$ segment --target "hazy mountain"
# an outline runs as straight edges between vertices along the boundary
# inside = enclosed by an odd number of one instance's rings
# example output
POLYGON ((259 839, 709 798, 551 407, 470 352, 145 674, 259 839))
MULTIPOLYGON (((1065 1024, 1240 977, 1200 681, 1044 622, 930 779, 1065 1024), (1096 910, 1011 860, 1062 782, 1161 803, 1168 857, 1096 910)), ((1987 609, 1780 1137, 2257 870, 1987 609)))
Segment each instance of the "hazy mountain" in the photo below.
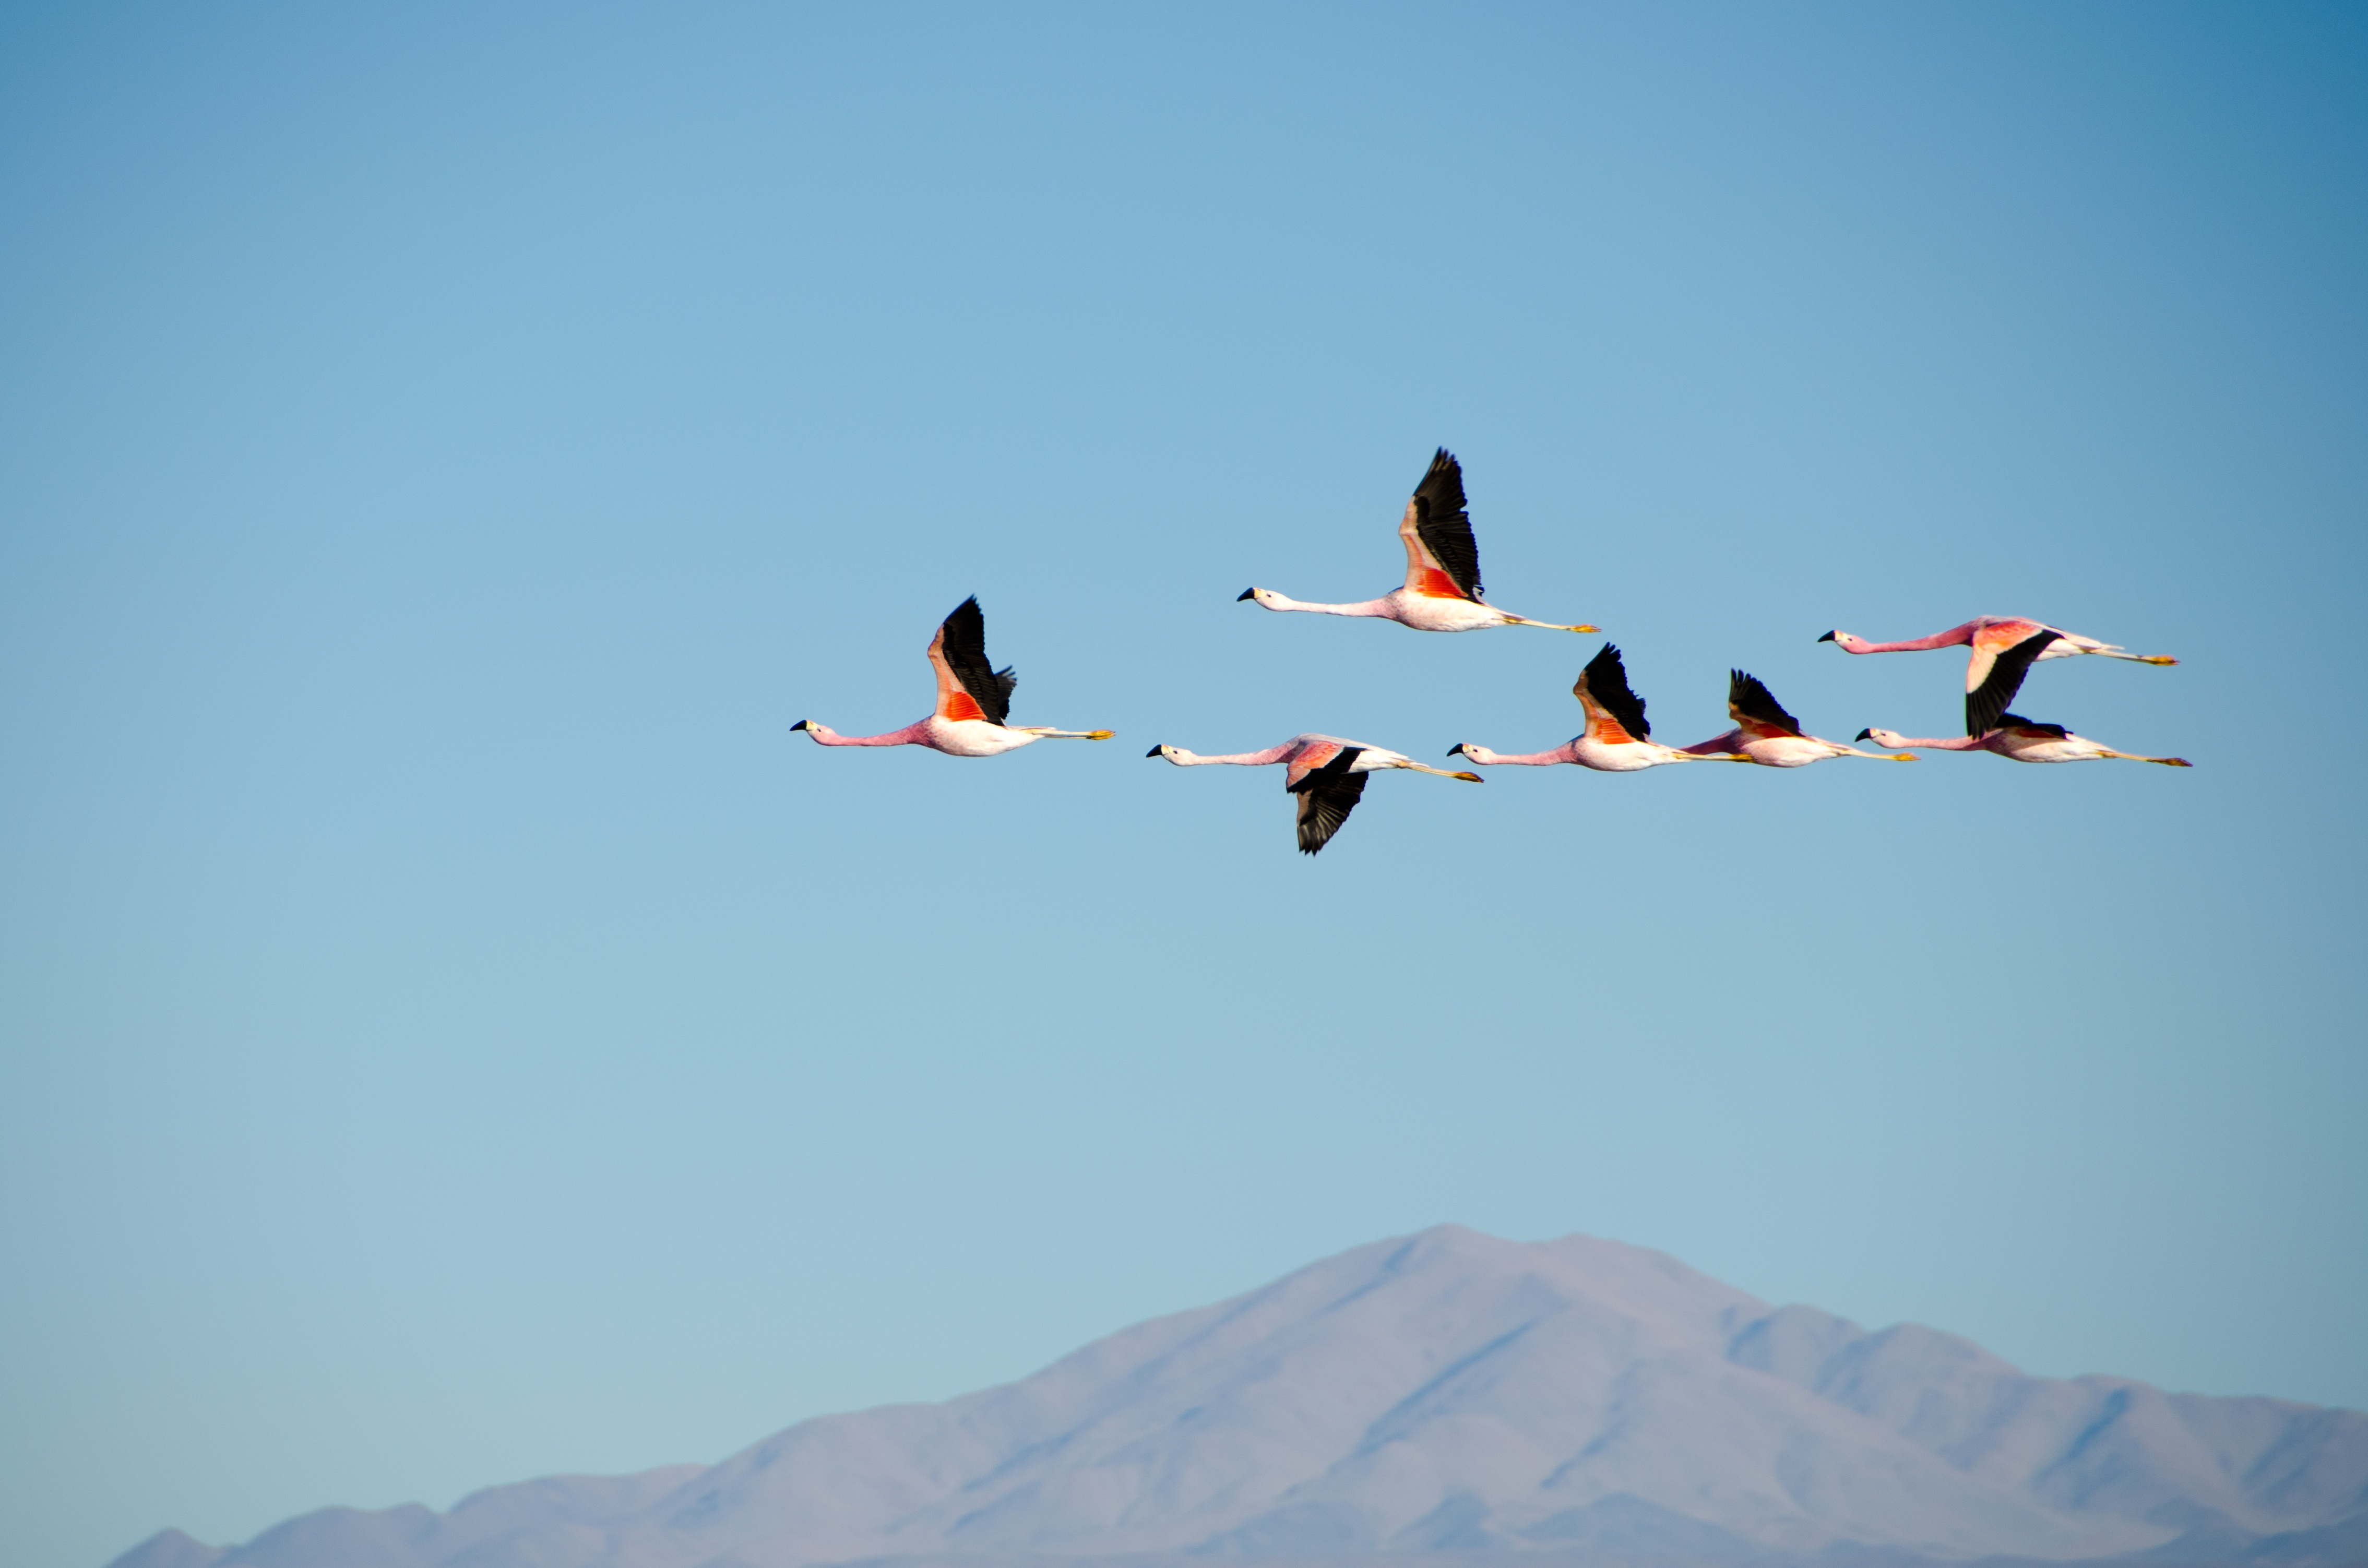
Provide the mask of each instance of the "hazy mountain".
POLYGON ((478 1493, 451 1509, 325 1510, 290 1521, 238 1548, 208 1548, 169 1530, 120 1559, 114 1568, 776 1568, 879 1557, 1153 1558, 1180 1553, 1347 1559, 1395 1553, 1525 1552, 1543 1562, 1629 1556, 1718 1560, 1842 1554, 1872 1567, 1913 1557, 2144 1558, 2161 1562, 2267 1562, 2299 1568, 2368 1562, 2368 1415, 2279 1401, 2172 1395, 2126 1380, 2030 1378, 1963 1339, 1908 1324, 1875 1333, 1806 1307, 1772 1308, 1653 1251, 1581 1237, 1526 1245, 1447 1226, 1321 1261, 1247 1296, 1122 1330, 1019 1382, 937 1405, 895 1406, 803 1422, 721 1463, 612 1479, 555 1478, 478 1493))

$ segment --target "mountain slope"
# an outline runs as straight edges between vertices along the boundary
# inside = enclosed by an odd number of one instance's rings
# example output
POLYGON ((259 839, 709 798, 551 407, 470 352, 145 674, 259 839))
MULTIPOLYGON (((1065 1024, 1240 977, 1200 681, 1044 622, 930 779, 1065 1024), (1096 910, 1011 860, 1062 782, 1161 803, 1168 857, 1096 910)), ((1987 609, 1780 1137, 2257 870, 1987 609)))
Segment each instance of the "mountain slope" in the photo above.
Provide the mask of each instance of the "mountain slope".
POLYGON ((1378 1551, 1590 1551, 1715 1558, 1873 1547, 1937 1557, 2093 1558, 2154 1552, 2166 1561, 2232 1561, 2248 1551, 2299 1565, 2346 1550, 2368 1507, 2368 1416, 2280 1402, 2172 1395, 2123 1379, 2031 1379, 1964 1340, 1909 1325, 1873 1334, 1803 1306, 1778 1310, 1648 1250, 1581 1237, 1524 1245, 1444 1227, 1329 1258, 1236 1300, 1144 1324, 1100 1340, 1022 1381, 937 1405, 892 1407, 803 1423, 720 1464, 613 1480, 558 1479, 478 1494, 449 1512, 324 1510, 224 1551, 169 1533, 119 1561, 117 1568, 779 1568, 898 1554, 1356 1554, 1378 1551))

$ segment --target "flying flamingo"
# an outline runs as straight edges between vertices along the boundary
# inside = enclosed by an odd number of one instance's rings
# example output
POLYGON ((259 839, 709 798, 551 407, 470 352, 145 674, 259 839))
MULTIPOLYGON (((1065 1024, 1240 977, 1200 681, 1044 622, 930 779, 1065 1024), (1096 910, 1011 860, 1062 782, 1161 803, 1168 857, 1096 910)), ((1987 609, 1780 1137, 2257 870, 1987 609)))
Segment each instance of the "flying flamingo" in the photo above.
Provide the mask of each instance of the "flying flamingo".
POLYGON ((1017 677, 1011 668, 995 672, 985 652, 983 616, 974 596, 964 600, 945 619, 928 645, 928 655, 937 679, 937 699, 932 714, 894 732, 867 737, 843 737, 821 723, 802 720, 791 728, 807 732, 817 744, 828 746, 886 746, 917 744, 954 756, 992 756, 1049 738, 1108 739, 1113 731, 1074 732, 1042 727, 1008 726, 1005 722, 1017 677))
POLYGON ((1944 739, 1911 738, 1874 726, 1861 732, 1858 739, 1872 739, 1887 747, 1988 752, 2022 763, 2061 763, 2110 758, 2135 760, 2180 767, 2193 766, 2184 758, 2146 756, 2112 750, 2056 724, 2035 722, 2010 713, 2001 716, 1998 726, 1982 734, 1944 739))
POLYGON ((1635 771, 1666 764, 1706 760, 1749 761, 1740 753, 1706 754, 1679 750, 1651 741, 1645 701, 1632 693, 1618 648, 1608 643, 1587 664, 1571 691, 1583 706, 1587 721, 1585 732, 1562 745, 1538 754, 1509 756, 1468 744, 1458 744, 1448 755, 1460 756, 1477 766, 1574 764, 1600 771, 1635 771))
POLYGON ((1327 735, 1304 733, 1264 751, 1205 756, 1163 744, 1146 752, 1146 757, 1163 757, 1179 767, 1218 764, 1254 766, 1287 763, 1286 790, 1298 796, 1296 817, 1298 847, 1310 856, 1321 850, 1354 809, 1371 773, 1389 769, 1406 769, 1473 782, 1483 782, 1477 774, 1440 770, 1417 762, 1400 754, 1327 735))
POLYGON ((1977 712, 1973 698, 1990 675, 1992 665, 2000 653, 2037 633, 2046 631, 2051 639, 2034 657, 2039 660, 2091 654, 2158 665, 2175 665, 2179 661, 2171 656, 2131 654, 2118 645, 2106 643, 2027 619, 1981 616, 1960 626, 1921 639, 1891 642, 1873 642, 1839 630, 1829 631, 1817 641, 1831 642, 1853 655, 1971 645, 1966 675, 1968 733, 1978 734, 1995 725, 2005 705, 1977 712))
POLYGON ((1408 560, 1404 585, 1379 598, 1349 605, 1301 602, 1254 585, 1237 597, 1237 601, 1252 600, 1268 609, 1392 619, 1418 631, 1451 632, 1514 625, 1581 632, 1599 631, 1593 625, 1559 626, 1512 615, 1484 602, 1476 547, 1470 526, 1459 462, 1442 447, 1407 506, 1398 530, 1408 560))
POLYGON ((1796 767, 1829 757, 1848 756, 1902 761, 1917 760, 1909 752, 1892 755, 1868 752, 1803 733, 1796 720, 1783 709, 1760 681, 1740 670, 1732 670, 1728 707, 1736 728, 1683 750, 1695 755, 1734 754, 1764 767, 1796 767))

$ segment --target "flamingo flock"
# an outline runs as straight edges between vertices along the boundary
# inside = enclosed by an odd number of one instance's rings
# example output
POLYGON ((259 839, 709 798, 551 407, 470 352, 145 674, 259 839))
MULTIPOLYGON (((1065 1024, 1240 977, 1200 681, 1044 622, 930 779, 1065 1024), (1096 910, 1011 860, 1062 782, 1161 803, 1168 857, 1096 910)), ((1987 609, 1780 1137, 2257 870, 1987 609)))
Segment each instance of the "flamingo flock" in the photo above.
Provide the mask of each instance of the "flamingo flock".
MULTIPOLYGON (((1878 643, 1836 629, 1818 637, 1854 655, 1968 646, 1964 736, 1918 739, 1870 725, 1854 737, 1885 748, 1878 753, 1809 734, 1759 679, 1739 669, 1730 671, 1728 708, 1733 728, 1687 747, 1654 742, 1644 702, 1631 688, 1619 648, 1608 642, 1587 662, 1572 688, 1586 719, 1581 733, 1548 751, 1516 756, 1462 742, 1448 753, 1475 767, 1572 765, 1600 772, 1634 772, 1681 762, 1725 761, 1790 769, 1837 756, 1913 762, 1918 750, 1982 751, 2027 764, 2123 759, 2187 768, 2187 760, 2127 753, 2009 711, 2033 664, 2088 654, 2157 665, 2176 665, 2169 656, 2141 654, 2029 619, 1982 616, 1925 638, 1878 643)), ((1255 585, 1238 597, 1269 610, 1393 620, 1419 631, 1458 632, 1517 625, 1587 634, 1600 631, 1589 623, 1565 625, 1516 616, 1486 602, 1459 461, 1441 447, 1406 505, 1397 531, 1407 560, 1404 584, 1378 598, 1350 603, 1303 602, 1255 585)), ((957 757, 992 756, 1049 738, 1106 740, 1115 732, 1012 725, 1007 721, 1016 677, 1010 667, 996 671, 985 654, 984 615, 973 596, 947 615, 928 647, 938 692, 932 713, 900 729, 871 736, 846 736, 809 720, 791 726, 825 746, 922 745, 957 757)), ((1429 767, 1399 752, 1309 732, 1261 751, 1205 756, 1162 743, 1145 754, 1178 767, 1283 765, 1299 850, 1312 857, 1329 842, 1360 801, 1369 776, 1382 771, 1407 771, 1478 783, 1480 774, 1429 767)))

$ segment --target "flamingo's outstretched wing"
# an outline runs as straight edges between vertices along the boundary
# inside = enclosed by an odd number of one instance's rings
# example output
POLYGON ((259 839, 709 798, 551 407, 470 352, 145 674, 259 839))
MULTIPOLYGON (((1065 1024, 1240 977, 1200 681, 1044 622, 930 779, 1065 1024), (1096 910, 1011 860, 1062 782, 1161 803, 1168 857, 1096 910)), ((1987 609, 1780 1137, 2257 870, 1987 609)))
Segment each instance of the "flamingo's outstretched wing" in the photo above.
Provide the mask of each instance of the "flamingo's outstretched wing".
POLYGON ((1738 730, 1750 739, 1766 739, 1782 736, 1802 737, 1798 721, 1781 706, 1762 682, 1741 670, 1731 670, 1729 711, 1738 730))
POLYGON ((1298 846, 1302 852, 1312 855, 1319 852, 1348 818, 1360 796, 1370 775, 1349 772, 1363 748, 1341 745, 1326 763, 1303 773, 1295 764, 1288 789, 1298 797, 1296 821, 1298 846))
MULTIPOLYGON (((1978 737, 1999 726, 2032 665, 2059 636, 2055 629, 2040 626, 2018 642, 1988 657, 1987 675, 1978 687, 1969 690, 1965 699, 1966 734, 1978 737)), ((1975 660, 1984 659, 1977 636, 1975 660)))
POLYGON ((981 720, 999 725, 1005 722, 1017 677, 1010 667, 995 672, 985 652, 983 614, 973 595, 962 602, 942 622, 928 649, 937 681, 936 717, 948 721, 981 720))
POLYGON ((2050 642, 2062 634, 2055 629, 2025 618, 1978 618, 1971 637, 1965 685, 1969 699, 1990 678, 1999 655, 2037 633, 2046 631, 2050 642))
POLYGON ((1408 555, 1405 588, 1411 593, 1479 602, 1483 595, 1476 546, 1470 526, 1460 468, 1454 456, 1442 447, 1437 450, 1431 466, 1409 501, 1398 531, 1408 555))
POLYGON ((2066 727, 2057 724, 2033 722, 2010 713, 2003 713, 1997 722, 1997 728, 2012 732, 2023 738, 2031 739, 2044 738, 2066 739, 2070 737, 2070 733, 2066 727))
POLYGON ((1650 727, 1645 716, 1645 703, 1629 687, 1620 651, 1608 642, 1586 665, 1572 690, 1587 712, 1588 735, 1600 743, 1613 744, 1650 739, 1650 727))

